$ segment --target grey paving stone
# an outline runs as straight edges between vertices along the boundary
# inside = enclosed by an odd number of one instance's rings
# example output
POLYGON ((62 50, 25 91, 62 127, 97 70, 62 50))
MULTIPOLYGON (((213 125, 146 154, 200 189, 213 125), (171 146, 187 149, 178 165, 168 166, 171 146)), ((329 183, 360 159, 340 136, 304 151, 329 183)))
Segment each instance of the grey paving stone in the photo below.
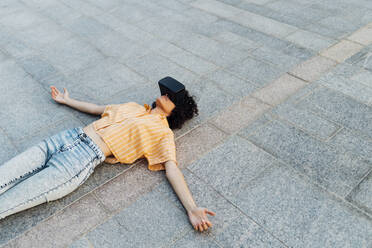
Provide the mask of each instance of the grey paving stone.
POLYGON ((210 248, 221 247, 214 240, 214 239, 209 236, 205 235, 199 235, 194 232, 195 231, 191 231, 186 234, 186 235, 179 239, 169 247, 172 248, 180 247, 181 248, 195 247, 196 248, 210 248))
POLYGON ((83 15, 81 13, 67 5, 59 2, 55 2, 48 7, 42 10, 41 11, 42 15, 50 19, 59 24, 63 25, 66 23, 71 22, 76 19, 83 15))
POLYGON ((266 125, 275 118, 269 113, 265 113, 261 115, 261 116, 239 131, 237 134, 238 135, 242 137, 247 137, 255 132, 262 126, 266 125))
POLYGON ((127 38, 140 44, 146 44, 154 39, 154 36, 147 32, 131 24, 127 23, 124 22, 113 16, 109 13, 105 13, 105 14, 93 17, 97 20, 103 24, 107 25, 108 26, 112 29, 122 34, 127 37, 127 38))
POLYGON ((227 31, 218 34, 214 36, 212 36, 212 38, 219 41, 230 45, 239 49, 241 49, 249 51, 253 50, 259 47, 261 45, 248 39, 234 33, 227 31))
POLYGON ((101 204, 90 194, 82 198, 67 208, 31 229, 30 231, 10 242, 10 246, 17 247, 65 247, 78 237, 106 219, 108 216, 101 204), (44 235, 47 233, 51 234, 48 236, 44 235))
POLYGON ((357 130, 371 137, 372 137, 372 125, 371 121, 372 116, 372 112, 369 106, 363 104, 358 102, 351 98, 339 92, 329 89, 321 87, 310 95, 299 104, 304 108, 310 110, 317 113, 325 118, 340 124, 351 129, 357 130))
POLYGON ((264 60, 273 64, 280 68, 284 71, 288 71, 293 67, 301 62, 301 60, 295 57, 289 56, 281 52, 274 49, 263 46, 259 48, 252 51, 252 55, 256 58, 259 59, 264 60))
POLYGON ((369 87, 372 87, 372 72, 365 70, 361 70, 361 71, 352 76, 351 79, 359 82, 369 87))
POLYGON ((307 81, 311 82, 317 79, 337 64, 335 61, 326 58, 321 56, 315 56, 292 69, 289 74, 292 74, 307 81))
POLYGON ((0 111, 4 118, 0 121, 0 125, 9 136, 10 139, 16 141, 32 134, 43 128, 49 123, 57 122, 71 115, 71 114, 60 106, 56 105, 48 93, 44 91, 42 87, 35 81, 28 76, 15 64, 10 61, 7 63, 0 64, 0 78, 4 83, 0 84, 0 90, 7 93, 0 101, 2 108, 0 111), (14 99, 22 99, 22 101, 14 101, 14 99))
POLYGON ((149 10, 151 9, 146 9, 141 5, 133 3, 126 3, 126 4, 115 9, 112 13, 112 15, 125 22, 129 23, 133 23, 138 22, 142 20, 147 19, 155 15, 154 14, 154 13, 149 10))
POLYGON ((245 1, 241 1, 237 6, 238 7, 251 12, 271 18, 280 22, 281 22, 292 25, 296 27, 300 27, 300 28, 305 26, 308 25, 310 20, 307 18, 298 18, 298 16, 295 12, 284 14, 279 12, 264 5, 262 5, 250 2, 245 1))
POLYGON ((273 110, 273 113, 279 116, 279 118, 288 121, 294 125, 298 127, 312 135, 321 139, 324 140, 328 138, 338 130, 342 127, 334 123, 320 117, 311 112, 304 110, 299 109, 294 105, 285 103, 280 105, 273 110))
POLYGON ((112 247, 123 247, 130 246, 130 240, 131 238, 128 230, 124 227, 119 224, 114 218, 110 218, 102 224, 97 226, 88 233, 86 237, 94 247, 105 247, 103 248, 112 247))
POLYGON ((280 22, 273 19, 261 16, 247 11, 243 11, 243 12, 235 16, 231 17, 231 21, 232 20, 241 24, 261 31, 267 34, 275 36, 282 38, 287 36, 292 33, 299 29, 291 25, 280 22))
POLYGON ((368 247, 372 241, 370 238, 372 230, 370 220, 363 216, 358 214, 355 210, 350 208, 342 202, 333 199, 319 188, 308 184, 290 170, 282 166, 275 166, 268 169, 258 177, 251 181, 240 194, 237 195, 233 201, 245 212, 290 247, 326 247, 330 246, 335 247, 368 247))
POLYGON ((341 150, 330 147, 312 137, 300 130, 278 121, 274 120, 266 125, 261 127, 253 134, 247 137, 250 141, 284 161, 302 173, 306 175, 312 180, 326 188, 330 191, 335 193, 343 197, 361 180, 371 167, 368 162, 351 154, 345 153, 341 150))
POLYGON ((10 32, 5 30, 0 27, 0 45, 3 51, 9 55, 14 57, 17 58, 23 58, 21 57, 36 55, 37 53, 36 51, 28 46, 23 42, 18 39, 10 32))
POLYGON ((359 66, 353 65, 346 63, 342 63, 338 64, 328 72, 324 74, 318 79, 321 80, 326 81, 335 77, 350 78, 361 70, 361 69, 359 66))
POLYGON ((371 105, 372 103, 372 88, 358 82, 350 79, 346 79, 338 77, 334 77, 324 81, 320 80, 320 83, 325 86, 332 89, 339 91, 357 100, 358 101, 367 105, 371 105))
POLYGON ((318 23, 312 23, 304 27, 303 28, 303 29, 308 31, 322 35, 322 36, 331 38, 336 39, 341 39, 349 35, 341 30, 340 30, 327 27, 318 23))
POLYGON ((51 46, 49 46, 43 50, 42 50, 41 54, 49 60, 52 65, 60 70, 61 72, 66 74, 78 71, 93 65, 103 59, 103 56, 92 46, 88 43, 80 40, 76 38, 71 39, 58 41, 51 46))
POLYGON ((67 119, 64 119, 55 123, 49 123, 49 126, 36 130, 31 134, 20 139, 14 141, 15 146, 16 146, 19 151, 23 151, 27 149, 29 147, 35 145, 44 139, 48 137, 66 129, 74 128, 75 127, 84 126, 81 121, 80 121, 75 118, 71 117, 67 117, 67 119))
POLYGON ((186 167, 194 161, 198 159, 221 142, 227 137, 227 134, 223 132, 211 125, 207 123, 197 127, 182 137, 176 136, 176 155, 179 167, 186 167))
POLYGON ((69 245, 69 248, 90 248, 91 246, 88 240, 84 237, 77 240, 73 242, 73 243, 69 245))
POLYGON ((31 11, 26 9, 27 8, 23 8, 22 10, 15 12, 10 15, 6 15, 0 18, 0 23, 1 23, 3 27, 7 28, 9 30, 19 30, 27 28, 33 25, 37 25, 42 23, 46 21, 47 19, 31 11))
POLYGON ((82 0, 61 0, 61 2, 69 6, 75 10, 85 15, 90 16, 94 16, 99 15, 103 13, 103 12, 104 11, 99 8, 82 0))
POLYGON ((255 223, 242 214, 233 221, 231 225, 227 226, 224 230, 217 235, 216 241, 224 247, 283 247, 287 247, 277 239, 274 238, 271 234, 267 232, 261 227, 255 223))
POLYGON ((57 69, 50 65, 48 61, 41 57, 37 56, 32 56, 34 57, 28 57, 18 60, 18 64, 20 64, 25 71, 31 75, 31 77, 38 81, 43 79, 47 77, 51 77, 52 76, 58 72, 57 69))
POLYGON ((91 17, 82 16, 73 20, 72 22, 68 22, 65 24, 63 24, 63 26, 72 32, 89 40, 95 40, 101 37, 106 35, 111 31, 112 31, 109 27, 99 22, 91 17))
MULTIPOLYGON (((241 216, 241 212, 234 206, 229 202, 222 196, 216 192, 216 190, 199 178, 196 174, 192 173, 188 170, 182 169, 183 174, 186 182, 195 202, 197 206, 206 208, 212 211, 217 214, 214 216, 207 215, 208 219, 212 224, 212 227, 208 228, 205 234, 215 237, 226 229, 237 217, 241 216)), ((167 179, 158 185, 153 191, 154 195, 160 193, 165 195, 170 202, 176 206, 182 211, 186 213, 186 211, 174 190, 167 179)), ((193 232, 195 232, 193 228, 193 232)))
POLYGON ((211 71, 216 70, 218 66, 199 57, 189 52, 175 46, 168 42, 164 41, 155 41, 148 45, 155 51, 159 54, 165 56, 174 62, 200 75, 202 75, 211 71))
POLYGON ((17 12, 23 9, 24 7, 21 2, 17 1, 7 0, 5 0, 1 2, 0 9, 0 16, 5 16, 11 14, 15 12, 17 12))
POLYGON ((18 152, 15 146, 7 136, 6 133, 3 132, 1 128, 0 131, 0 144, 2 144, 1 147, 2 148, 0 151, 0 166, 7 161, 18 154, 18 152))
POLYGON ((372 153, 372 143, 370 139, 369 138, 359 134, 351 131, 351 130, 344 128, 339 132, 330 140, 329 139, 329 143, 335 146, 340 147, 354 154, 356 154, 364 157, 368 159, 370 158, 370 154, 372 153))
POLYGON ((236 75, 253 83, 259 86, 264 86, 274 80, 280 77, 284 72, 283 70, 272 65, 257 60, 249 57, 225 69, 231 74, 236 75))
POLYGON ((199 112, 199 117, 204 120, 216 114, 220 111, 230 106, 237 101, 236 97, 226 93, 218 88, 212 81, 205 79, 196 84, 190 84, 190 90, 195 97, 199 112))
POLYGON ((111 234, 113 226, 125 235, 115 236, 121 239, 113 242, 118 242, 122 248, 124 246, 143 247, 158 247, 173 240, 183 233, 184 231, 193 229, 191 224, 190 224, 186 213, 182 211, 168 201, 163 193, 150 192, 142 197, 134 203, 117 214, 112 217, 120 226, 117 226, 111 221, 106 222, 94 230, 87 234, 87 238, 91 241, 94 246, 103 247, 116 247, 112 244, 105 242, 99 237, 103 235, 107 237, 112 235, 111 234))
POLYGON ((110 32, 103 36, 100 36, 98 39, 90 41, 94 46, 98 48, 101 52, 107 56, 116 58, 119 62, 126 63, 126 61, 134 58, 139 57, 146 55, 150 53, 150 51, 130 40, 126 37, 120 33, 110 32))
POLYGON ((301 46, 318 51, 325 49, 337 42, 336 41, 311 32, 306 31, 302 30, 300 30, 296 32, 287 36, 286 39, 301 46))
POLYGON ((340 30, 346 33, 350 33, 358 29, 358 26, 355 25, 341 17, 333 16, 322 19, 323 20, 319 21, 320 24, 330 28, 333 29, 340 30))
POLYGON ((257 98, 266 103, 272 106, 274 106, 282 102, 291 95, 292 95, 297 91, 302 88, 306 86, 306 82, 302 80, 285 73, 280 77, 276 80, 262 88, 252 94, 252 96, 257 98))
POLYGON ((345 61, 347 63, 360 66, 364 66, 367 60, 368 63, 369 58, 371 55, 371 50, 368 46, 366 47, 365 47, 357 53, 352 56, 345 61))
POLYGON ((372 196, 371 198, 372 192, 372 173, 370 173, 369 176, 364 179, 353 191, 349 197, 350 200, 359 206, 363 209, 365 209, 367 212, 372 213, 372 196))
POLYGON ((197 75, 187 70, 171 61, 160 55, 151 52, 149 54, 139 58, 134 58, 123 62, 130 68, 146 78, 151 82, 158 82, 162 77, 170 76, 175 78, 186 85, 190 82, 190 83, 194 81, 197 77, 197 75))
POLYGON ((52 22, 47 21, 39 25, 34 25, 21 32, 15 33, 15 36, 22 42, 28 46, 35 49, 41 49, 59 40, 64 39, 72 38, 72 34, 58 25, 52 22))
POLYGON ((119 6, 123 4, 123 1, 119 0, 88 0, 86 1, 92 5, 96 6, 106 11, 108 11, 115 8, 115 7, 119 6))
POLYGON ((289 43, 287 46, 282 49, 280 49, 280 52, 299 59, 300 60, 304 61, 309 59, 315 55, 316 53, 313 51, 304 47, 297 45, 293 43, 289 43))
POLYGON ((77 72, 68 76, 73 85, 71 89, 76 92, 81 92, 92 97, 97 101, 101 102, 116 94, 120 91, 126 90, 136 85, 144 84, 146 83, 146 79, 131 70, 124 65, 120 64, 113 60, 108 59, 99 62, 94 66, 82 71, 77 72))
POLYGON ((217 70, 209 73, 205 75, 205 77, 214 81, 221 88, 225 91, 230 93, 235 96, 241 98, 250 94, 255 91, 258 87, 254 84, 242 79, 235 76, 225 70, 221 69, 217 70))
POLYGON ((229 199, 243 189, 247 183, 265 169, 276 163, 275 159, 255 146, 251 143, 237 136, 232 136, 224 143, 214 149, 202 158, 188 167, 189 169, 222 194, 229 199))
POLYGON ((228 66, 239 60, 246 58, 247 56, 246 52, 242 51, 223 43, 220 43, 207 37, 200 35, 195 34, 193 35, 186 34, 182 37, 178 38, 174 42, 179 46, 191 52, 212 62, 220 66, 228 66))

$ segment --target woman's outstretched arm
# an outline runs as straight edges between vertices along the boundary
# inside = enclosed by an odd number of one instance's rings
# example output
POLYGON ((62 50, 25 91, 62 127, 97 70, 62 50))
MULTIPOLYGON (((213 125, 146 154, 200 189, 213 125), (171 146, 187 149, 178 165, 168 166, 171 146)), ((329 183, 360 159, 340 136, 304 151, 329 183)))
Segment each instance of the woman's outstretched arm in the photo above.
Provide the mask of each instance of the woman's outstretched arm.
POLYGON ((188 188, 183 175, 181 171, 178 167, 174 161, 170 160, 165 163, 166 172, 166 176, 173 188, 183 205, 187 211, 189 219, 195 230, 203 231, 207 229, 213 225, 211 223, 208 219, 206 214, 215 215, 215 213, 205 208, 201 207, 197 207, 188 188))
POLYGON ((53 86, 51 86, 51 93, 52 97, 56 102, 67 105, 80 111, 83 112, 95 115, 100 115, 104 112, 105 108, 105 106, 100 106, 96 104, 80 101, 74 99, 69 97, 69 94, 66 88, 64 88, 64 93, 59 92, 57 88, 53 86))

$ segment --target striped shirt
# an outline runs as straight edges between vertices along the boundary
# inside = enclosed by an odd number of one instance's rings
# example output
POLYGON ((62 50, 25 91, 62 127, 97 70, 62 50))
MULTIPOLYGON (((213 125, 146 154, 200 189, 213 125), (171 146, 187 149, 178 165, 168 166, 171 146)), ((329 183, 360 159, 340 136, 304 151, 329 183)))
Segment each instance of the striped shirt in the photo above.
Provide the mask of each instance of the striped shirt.
POLYGON ((112 152, 113 156, 108 156, 104 161, 111 164, 120 162, 126 164, 132 163, 138 159, 145 157, 148 162, 148 169, 154 171, 165 170, 163 163, 169 160, 173 160, 178 165, 176 158, 176 152, 173 132, 169 127, 168 122, 165 115, 159 114, 150 114, 151 108, 148 104, 141 105, 134 102, 130 102, 123 104, 117 104, 107 105, 104 111, 101 115, 102 118, 94 122, 93 125, 96 131, 102 138, 112 152))

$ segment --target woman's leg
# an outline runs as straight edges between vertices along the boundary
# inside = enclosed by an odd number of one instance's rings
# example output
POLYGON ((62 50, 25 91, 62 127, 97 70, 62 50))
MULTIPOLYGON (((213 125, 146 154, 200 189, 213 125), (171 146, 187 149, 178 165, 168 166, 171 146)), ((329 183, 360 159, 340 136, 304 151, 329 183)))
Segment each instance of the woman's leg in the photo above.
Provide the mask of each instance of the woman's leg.
POLYGON ((59 150, 53 154, 46 164, 45 168, 26 179, 20 182, 8 190, 4 193, 0 195, 0 219, 10 215, 46 202, 58 199, 70 193, 79 187, 93 172, 95 167, 99 164, 104 161, 105 157, 103 153, 95 143, 87 136, 80 127, 75 130, 76 134, 71 142, 63 144, 59 150))
POLYGON ((18 183, 33 175, 41 170, 45 168, 47 162, 53 154, 61 148, 62 142, 62 136, 65 140, 69 140, 66 137, 72 132, 69 130, 64 130, 57 134, 45 139, 34 146, 30 147, 21 153, 12 158, 6 162, 0 165, 0 195, 14 186, 18 183))

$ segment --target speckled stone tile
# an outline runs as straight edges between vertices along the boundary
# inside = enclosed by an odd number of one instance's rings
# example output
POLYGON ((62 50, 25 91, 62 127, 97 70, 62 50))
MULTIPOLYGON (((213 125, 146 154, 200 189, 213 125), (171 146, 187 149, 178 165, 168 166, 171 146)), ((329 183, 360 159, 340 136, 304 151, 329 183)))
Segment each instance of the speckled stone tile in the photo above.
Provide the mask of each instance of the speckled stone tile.
POLYGON ((149 54, 144 56, 140 58, 136 58, 126 61, 125 60, 125 64, 134 71, 138 73, 146 78, 151 82, 156 83, 161 79, 167 76, 173 77, 187 86, 187 84, 193 82, 197 78, 198 78, 196 74, 189 71, 173 62, 162 56, 154 53, 149 54))
POLYGON ((247 137, 251 141, 258 146, 284 161, 300 172, 308 176, 312 180, 344 198, 350 190, 358 184, 358 183, 371 168, 371 165, 362 159, 354 155, 335 148, 330 147, 307 134, 299 129, 279 121, 275 120, 261 127, 253 134, 247 137))
POLYGON ((290 56, 276 49, 271 48, 264 46, 259 48, 258 48, 251 52, 252 56, 258 59, 260 59, 266 61, 275 65, 280 68, 284 71, 288 71, 302 61, 301 59, 296 57, 290 56))
POLYGON ((239 78, 234 75, 223 69, 219 69, 204 75, 205 77, 214 81, 220 88, 236 97, 243 97, 248 95, 252 93, 256 90, 257 90, 258 86, 246 80, 239 78))
POLYGON ((242 190, 248 182, 256 176, 266 168, 271 166, 276 163, 275 159, 271 156, 251 143, 237 136, 231 136, 228 140, 211 151, 202 158, 188 167, 192 172, 196 174, 206 182, 212 186, 222 194, 228 198, 242 190))
POLYGON ((216 235, 216 241, 224 247, 230 247, 228 246, 239 247, 280 247, 282 248, 287 247, 282 242, 274 237, 269 233, 246 216, 242 214, 233 220, 231 225, 228 226, 216 235))
POLYGON ((253 97, 247 96, 237 103, 234 104, 217 115, 209 120, 212 124, 229 133, 233 133, 248 125, 251 122, 255 120, 259 116, 270 108, 270 106, 264 102, 260 101, 253 97))
POLYGON ((290 73, 305 80, 309 82, 311 82, 315 80, 328 70, 332 68, 332 67, 336 65, 336 62, 321 56, 316 56, 304 62, 291 70, 290 73))
POLYGON ((299 105, 306 109, 310 110, 316 113, 325 118, 340 124, 351 129, 353 129, 372 137, 372 122, 370 121, 372 117, 372 112, 370 107, 351 98, 341 93, 324 87, 320 87, 310 95, 303 100, 299 105))
POLYGON ((190 164, 195 160, 198 159, 221 142, 227 137, 227 134, 223 132, 211 125, 207 123, 197 127, 190 132, 180 138, 176 140, 176 153, 177 151, 176 157, 180 167, 186 167, 190 164))
POLYGON ((286 37, 287 40, 297 44, 313 50, 318 51, 325 49, 336 43, 336 41, 318 34, 302 30, 300 30, 294 33, 293 33, 286 37))
POLYGON ((372 87, 369 87, 366 85, 350 79, 346 79, 339 77, 332 77, 334 78, 330 78, 325 81, 321 80, 319 82, 323 85, 334 90, 341 92, 346 95, 351 97, 357 101, 365 104, 371 106, 372 104, 372 87))
MULTIPOLYGON (((144 159, 130 166, 130 169, 124 170, 126 171, 93 191, 98 198, 105 206, 109 211, 114 212, 120 209, 127 207, 138 199, 142 195, 150 191, 163 180, 166 180, 165 171, 150 171, 147 167, 147 163, 144 159), (133 187, 133 185, 140 185, 140 187, 133 187)), ((129 167, 129 165, 123 165, 123 167, 129 167)), ((119 166, 117 165, 111 165, 114 166, 119 166)))
POLYGON ((280 77, 285 71, 272 65, 265 63, 249 57, 225 69, 230 73, 236 75, 253 83, 260 86, 263 86, 280 77))
POLYGON ((108 215, 100 203, 90 194, 64 209, 64 210, 41 223, 34 228, 10 242, 6 247, 64 247, 69 244, 75 239, 104 220, 108 215), (48 233, 48 235, 44 234, 48 233))
MULTIPOLYGON (((1 146, 0 153, 0 166, 7 161, 18 154, 19 153, 16 147, 11 141, 1 128, 0 129, 0 142, 1 146)), ((1 113, 0 115, 1 117, 1 113)))
POLYGON ((73 243, 68 246, 70 248, 90 248, 92 247, 88 240, 84 237, 77 240, 73 242, 73 243))
POLYGON ((366 136, 354 131, 354 132, 349 129, 345 128, 344 128, 328 141, 331 145, 344 149, 352 153, 366 158, 370 160, 370 156, 372 152, 372 144, 371 140, 367 137, 366 136))
POLYGON ((111 217, 111 220, 107 221, 88 233, 87 237, 94 246, 103 247, 115 247, 114 243, 120 244, 121 247, 131 246, 136 247, 159 247, 165 243, 170 242, 178 237, 187 230, 192 230, 192 226, 189 222, 187 214, 172 204, 166 199, 165 195, 159 192, 150 192, 139 199, 128 207, 111 217), (119 240, 106 242, 99 236, 111 236, 113 221, 117 222, 119 226, 115 232, 120 231, 123 235, 116 235, 113 237, 120 237, 119 240))
MULTIPOLYGON (((199 178, 197 174, 192 173, 186 169, 181 169, 189 189, 197 206, 204 207, 212 211, 216 214, 215 216, 207 215, 208 219, 212 224, 212 227, 208 228, 204 233, 215 236, 220 233, 234 221, 241 213, 237 208, 228 201, 212 187, 199 178)), ((164 181, 153 190, 155 194, 156 193, 160 192, 166 196, 169 201, 176 206, 181 210, 186 213, 186 210, 182 204, 180 200, 176 194, 169 181, 164 181)))
POLYGON ((347 40, 343 40, 338 43, 324 51, 322 51, 321 55, 332 59, 338 62, 343 62, 348 58, 360 51, 363 47, 362 45, 347 40))
POLYGON ((294 105, 287 103, 285 103, 280 105, 273 109, 273 114, 278 115, 278 119, 283 119, 300 128, 313 136, 318 137, 323 140, 325 140, 335 133, 335 132, 341 128, 341 126, 322 118, 318 116, 313 113, 303 109, 298 108, 294 105))
POLYGON ((348 39, 359 43, 364 45, 368 45, 372 43, 372 25, 368 25, 364 27, 363 27, 352 34, 348 37, 348 39))
POLYGON ((252 94, 253 97, 255 97, 268 104, 274 106, 282 102, 291 95, 306 85, 306 82, 302 80, 292 76, 286 73, 271 83, 260 89, 252 94))
POLYGON ((283 166, 275 166, 268 169, 259 176, 250 182, 233 200, 244 212, 264 227, 290 247, 321 247, 325 246, 340 247, 367 247, 371 245, 372 223, 368 217, 360 214, 354 209, 349 207, 343 202, 335 199, 318 187, 309 184, 287 167, 283 166))
POLYGON ((363 209, 371 214, 372 214, 372 170, 367 177, 354 189, 348 197, 349 200, 356 204, 363 209))
POLYGON ((193 232, 195 231, 190 231, 185 235, 169 246, 171 248, 187 248, 191 247, 200 248, 210 248, 223 247, 218 244, 217 244, 213 238, 207 235, 200 234, 193 232))

